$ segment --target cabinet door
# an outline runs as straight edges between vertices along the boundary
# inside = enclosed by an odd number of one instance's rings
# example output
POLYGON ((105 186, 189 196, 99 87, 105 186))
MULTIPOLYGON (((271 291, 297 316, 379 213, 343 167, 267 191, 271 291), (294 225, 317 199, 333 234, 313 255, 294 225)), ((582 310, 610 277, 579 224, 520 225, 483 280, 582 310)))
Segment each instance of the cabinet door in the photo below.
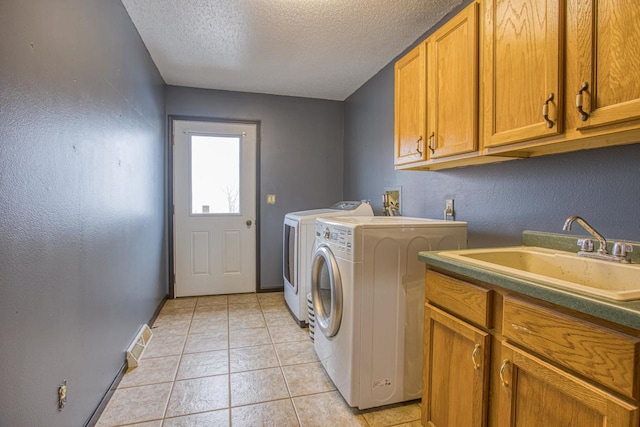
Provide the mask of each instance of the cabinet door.
POLYGON ((480 427, 486 425, 488 397, 489 348, 490 336, 486 333, 426 303, 425 310, 425 334, 424 373, 422 407, 422 426, 439 427, 480 427))
POLYGON ((470 152, 477 150, 478 94, 478 3, 473 3, 443 26, 428 39, 427 46, 429 66, 427 92, 429 115, 427 135, 431 158, 437 158, 470 152))
POLYGON ((568 10, 568 28, 576 32, 576 40, 577 52, 574 61, 578 62, 577 66, 578 80, 574 80, 569 76, 567 92, 575 94, 586 85, 582 93, 583 110, 587 113, 583 117, 575 107, 569 112, 578 118, 576 128, 581 129, 626 121, 640 118, 640 2, 629 0, 625 1, 613 0, 578 0, 570 4, 568 10))
POLYGON ((395 64, 395 133, 394 137, 395 165, 399 165, 426 160, 424 137, 426 128, 426 94, 425 89, 426 61, 425 44, 421 43, 395 64))
POLYGON ((498 421, 499 427, 579 426, 584 427, 638 427, 638 408, 597 387, 583 381, 567 372, 540 360, 525 352, 505 343, 501 350, 502 365, 499 372, 500 384, 498 394, 499 414, 498 421))
POLYGON ((562 132, 562 88, 563 18, 559 0, 486 0, 485 5, 485 55, 483 60, 484 108, 484 147, 491 147, 558 134, 562 132), (547 120, 543 115, 546 110, 547 120))

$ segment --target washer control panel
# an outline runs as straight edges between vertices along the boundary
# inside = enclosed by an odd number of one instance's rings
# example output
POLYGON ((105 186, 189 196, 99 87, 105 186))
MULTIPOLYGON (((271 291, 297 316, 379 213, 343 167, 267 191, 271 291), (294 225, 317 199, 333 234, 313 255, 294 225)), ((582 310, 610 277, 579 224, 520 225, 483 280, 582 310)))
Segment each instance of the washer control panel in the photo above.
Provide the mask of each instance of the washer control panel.
POLYGON ((325 224, 318 221, 316 223, 316 234, 317 244, 323 243, 328 244, 335 253, 335 255, 344 254, 350 255, 352 253, 353 245, 353 230, 350 228, 342 226, 325 224))

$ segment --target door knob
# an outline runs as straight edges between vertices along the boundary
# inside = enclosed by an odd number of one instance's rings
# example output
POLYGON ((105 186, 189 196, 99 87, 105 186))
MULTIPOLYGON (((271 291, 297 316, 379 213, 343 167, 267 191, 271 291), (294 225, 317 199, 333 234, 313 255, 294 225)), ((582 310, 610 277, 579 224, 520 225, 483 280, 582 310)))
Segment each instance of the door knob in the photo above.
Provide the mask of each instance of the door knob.
POLYGON ((251 227, 252 223, 252 221, 250 220, 248 220, 246 221, 246 225, 249 229, 251 227))

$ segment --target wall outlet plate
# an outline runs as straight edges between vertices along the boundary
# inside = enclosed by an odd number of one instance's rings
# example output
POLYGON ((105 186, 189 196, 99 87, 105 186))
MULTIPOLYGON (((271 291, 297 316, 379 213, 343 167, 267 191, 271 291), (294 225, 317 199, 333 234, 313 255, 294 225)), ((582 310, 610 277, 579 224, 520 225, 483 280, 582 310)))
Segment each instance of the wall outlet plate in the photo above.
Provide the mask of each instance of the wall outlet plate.
POLYGON ((63 380, 61 384, 59 384, 57 392, 58 392, 58 411, 60 411, 66 406, 67 400, 67 379, 63 380))

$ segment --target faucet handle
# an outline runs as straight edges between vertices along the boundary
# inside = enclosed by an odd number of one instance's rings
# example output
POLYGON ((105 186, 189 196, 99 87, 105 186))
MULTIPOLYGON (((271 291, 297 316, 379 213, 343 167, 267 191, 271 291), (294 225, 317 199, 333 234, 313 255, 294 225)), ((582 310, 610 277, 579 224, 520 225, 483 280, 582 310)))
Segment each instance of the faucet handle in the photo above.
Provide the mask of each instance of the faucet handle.
POLYGON ((591 239, 579 239, 577 242, 578 246, 580 246, 582 251, 585 252, 593 252, 594 250, 594 241, 591 239))
POLYGON ((626 254, 633 251, 633 246, 627 243, 620 242, 616 242, 613 244, 612 251, 612 255, 620 257, 624 257, 628 255, 626 254))

